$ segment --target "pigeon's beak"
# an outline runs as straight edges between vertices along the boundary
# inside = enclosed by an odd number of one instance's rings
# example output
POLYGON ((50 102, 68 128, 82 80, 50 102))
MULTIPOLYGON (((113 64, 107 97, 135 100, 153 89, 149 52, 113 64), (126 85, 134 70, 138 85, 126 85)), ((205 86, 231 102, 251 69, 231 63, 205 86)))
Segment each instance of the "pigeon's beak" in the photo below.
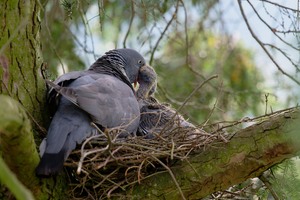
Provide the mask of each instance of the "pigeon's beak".
POLYGON ((144 64, 146 65, 142 65, 144 66, 140 67, 139 72, 139 74, 136 80, 133 84, 134 89, 137 90, 137 84, 138 86, 137 82, 138 84, 140 80, 140 73, 144 71, 145 71, 148 66, 149 65, 144 64))
POLYGON ((138 89, 139 75, 138 76, 133 84, 133 87, 135 91, 138 89))
POLYGON ((134 89, 136 89, 137 85, 137 81, 136 80, 133 84, 134 89))

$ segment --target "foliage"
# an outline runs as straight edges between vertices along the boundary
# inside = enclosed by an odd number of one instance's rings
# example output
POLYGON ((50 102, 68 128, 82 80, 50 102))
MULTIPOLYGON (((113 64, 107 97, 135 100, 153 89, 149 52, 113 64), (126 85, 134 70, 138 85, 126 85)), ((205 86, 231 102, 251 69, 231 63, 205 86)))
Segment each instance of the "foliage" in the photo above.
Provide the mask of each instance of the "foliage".
POLYGON ((259 88, 259 84, 263 82, 262 77, 255 64, 252 52, 244 47, 240 43, 236 43, 226 36, 218 36, 209 32, 199 32, 189 30, 189 36, 193 42, 189 43, 189 54, 187 59, 185 55, 185 34, 178 32, 171 37, 165 47, 162 56, 157 61, 156 69, 160 77, 160 84, 163 92, 159 91, 160 98, 164 101, 170 101, 178 107, 193 90, 199 82, 203 81, 203 77, 207 77, 217 73, 219 82, 212 82, 202 90, 197 92, 185 108, 185 113, 194 121, 199 123, 206 120, 215 105, 218 109, 214 109, 214 114, 211 120, 219 120, 223 117, 225 119, 236 119, 241 118, 250 113, 257 114, 262 107, 261 100, 264 92, 259 88))
POLYGON ((297 172, 296 166, 295 159, 291 159, 285 161, 279 165, 274 166, 272 169, 269 179, 272 186, 277 195, 282 199, 299 199, 300 197, 300 191, 297 189, 300 188, 300 178, 298 173, 297 172))
POLYGON ((68 0, 48 2, 45 6, 44 19, 47 23, 43 23, 42 31, 43 39, 43 51, 44 59, 48 64, 49 70, 53 77, 57 74, 56 69, 59 64, 64 64, 70 70, 83 69, 86 62, 80 57, 78 52, 82 51, 95 59, 99 56, 99 46, 94 46, 96 40, 102 45, 100 49, 104 52, 107 43, 114 44, 109 48, 122 47, 131 47, 143 51, 159 75, 159 87, 157 96, 161 101, 171 103, 176 108, 180 107, 191 92, 207 77, 218 74, 218 81, 211 81, 191 98, 181 112, 193 122, 199 124, 209 120, 210 122, 218 120, 234 120, 249 114, 253 115, 258 114, 262 107, 263 94, 258 85, 263 82, 262 78, 254 63, 254 54, 240 43, 232 40, 230 36, 216 34, 207 27, 209 13, 218 1, 195 1, 183 3, 182 1, 94 1, 84 2, 68 0), (195 9, 199 16, 187 16, 187 10, 195 9), (90 14, 96 6, 98 12, 90 14), (172 16, 177 16, 173 20, 172 16))
MULTIPOLYGON (((154 66, 160 77, 158 95, 161 101, 172 103, 177 109, 185 103, 187 104, 180 112, 188 117, 195 123, 210 122, 218 120, 233 120, 249 115, 262 114, 264 97, 260 85, 263 81, 262 77, 254 63, 254 54, 251 50, 247 49, 240 43, 233 40, 230 36, 216 33, 209 27, 215 23, 210 18, 210 13, 218 2, 217 0, 185 1, 175 1, 171 0, 161 1, 142 0, 112 1, 106 0, 100 1, 57 0, 53 1, 41 1, 43 8, 41 34, 41 38, 44 61, 47 65, 48 76, 55 78, 58 73, 58 68, 67 71, 83 69, 88 66, 88 62, 78 55, 86 54, 96 59, 99 55, 98 49, 105 51, 109 50, 105 44, 110 43, 110 48, 121 47, 131 47, 139 50, 148 57, 149 62, 154 66), (199 91, 187 102, 184 101, 198 85, 208 77, 218 73, 218 81, 212 81, 199 91), (90 14, 95 7, 98 12, 90 18, 90 14)), ((282 166, 284 170, 274 170, 276 179, 272 179, 272 184, 280 197, 285 198, 287 193, 298 199, 299 195, 291 186, 299 185, 298 179, 292 179, 295 171, 291 163, 282 166)), ((238 191, 247 186, 242 184, 231 187, 238 191)), ((261 187, 262 195, 266 194, 266 187, 261 187)))
POLYGON ((57 1, 49 1, 45 2, 43 16, 43 21, 41 31, 42 54, 43 54, 44 63, 46 63, 48 75, 52 78, 57 78, 58 70, 63 71, 72 70, 79 70, 84 68, 84 64, 80 58, 76 54, 76 44, 74 38, 74 33, 71 32, 70 27, 72 24, 72 20, 68 16, 70 15, 70 11, 65 13, 62 5, 66 5, 67 1, 64 1, 61 5, 61 2, 56 0, 57 1))
POLYGON ((44 58, 53 74, 59 62, 68 66, 68 70, 76 70, 84 68, 83 63, 77 55, 79 49, 87 54, 93 54, 94 59, 98 58, 96 47, 87 41, 89 36, 92 43, 98 38, 101 45, 110 40, 116 47, 134 47, 142 45, 145 52, 150 52, 150 60, 158 72, 160 77, 158 95, 159 100, 172 103, 177 109, 200 81, 214 74, 219 74, 219 81, 210 83, 207 87, 196 93, 185 108, 185 114, 192 122, 201 123, 208 119, 212 121, 223 119, 227 120, 240 118, 248 114, 258 114, 262 106, 263 93, 257 86, 263 81, 254 63, 253 53, 234 41, 228 36, 212 34, 213 32, 204 30, 205 23, 209 12, 217 1, 208 1, 188 2, 184 4, 180 1, 107 1, 83 3, 76 1, 64 0, 61 4, 57 1, 48 4, 45 8, 45 18, 46 22, 43 35, 48 34, 52 39, 44 42, 49 42, 54 44, 42 44, 53 48, 43 50, 44 58), (183 17, 187 9, 199 10, 199 16, 191 16, 190 21, 183 17), (99 14, 92 15, 88 14, 97 6, 99 14), (159 37, 169 37, 163 43, 159 45, 159 37), (172 14, 177 16, 175 21, 169 18, 172 14), (152 61, 151 59, 156 50, 158 52, 152 61), (85 31, 82 35, 75 34, 81 32, 85 31), (54 11, 60 14, 53 15, 54 11), (50 33, 44 32, 50 29, 50 33), (210 116, 212 109, 214 114, 210 116), (83 42, 80 36, 84 37, 83 42))

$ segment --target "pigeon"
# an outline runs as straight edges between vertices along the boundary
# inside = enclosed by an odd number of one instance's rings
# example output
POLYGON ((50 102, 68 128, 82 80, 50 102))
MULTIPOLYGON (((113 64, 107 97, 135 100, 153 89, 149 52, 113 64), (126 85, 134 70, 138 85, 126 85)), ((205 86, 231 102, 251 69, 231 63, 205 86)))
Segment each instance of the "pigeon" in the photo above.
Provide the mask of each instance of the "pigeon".
POLYGON ((168 104, 164 104, 160 103, 154 96, 157 86, 157 75, 154 69, 148 65, 144 66, 140 69, 139 80, 139 87, 136 94, 140 107, 141 116, 140 118, 140 122, 137 134, 138 136, 142 136, 148 139, 154 138, 156 135, 163 136, 167 136, 176 129, 180 128, 184 128, 189 131, 186 135, 189 139, 193 138, 197 134, 205 132, 199 129, 198 129, 191 123, 184 119, 184 117, 178 113, 175 109, 171 108, 168 104))
POLYGON ((47 177, 56 175, 62 170, 64 163, 72 151, 87 138, 98 133, 99 128, 101 131, 112 130, 119 130, 119 137, 135 136, 139 124, 140 116, 139 105, 137 101, 132 83, 136 84, 138 80, 139 72, 142 66, 146 65, 145 60, 138 52, 132 49, 116 49, 107 52, 90 66, 90 68, 84 71, 76 71, 67 73, 57 78, 54 82, 46 81, 51 88, 48 93, 48 100, 50 108, 53 112, 53 117, 48 130, 47 135, 40 146, 40 151, 41 159, 36 169, 36 175, 40 177, 47 177))

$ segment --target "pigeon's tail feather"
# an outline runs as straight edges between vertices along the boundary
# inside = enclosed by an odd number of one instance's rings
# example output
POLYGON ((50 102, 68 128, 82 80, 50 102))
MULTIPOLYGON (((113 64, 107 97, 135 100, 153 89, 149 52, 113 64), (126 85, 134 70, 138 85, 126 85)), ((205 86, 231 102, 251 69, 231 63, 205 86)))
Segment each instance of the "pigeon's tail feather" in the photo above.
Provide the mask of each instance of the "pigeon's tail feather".
POLYGON ((44 153, 44 154, 41 159, 39 164, 36 169, 36 175, 39 177, 48 177, 56 175, 62 170, 64 164, 65 158, 65 151, 63 150, 58 153, 54 154, 48 153, 44 153))

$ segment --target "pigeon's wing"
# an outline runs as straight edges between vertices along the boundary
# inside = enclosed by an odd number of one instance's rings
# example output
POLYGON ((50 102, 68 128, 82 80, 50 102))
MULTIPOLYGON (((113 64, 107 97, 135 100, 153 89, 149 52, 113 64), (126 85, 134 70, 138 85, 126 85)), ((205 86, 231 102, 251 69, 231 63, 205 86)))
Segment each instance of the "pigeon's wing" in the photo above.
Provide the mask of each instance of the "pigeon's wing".
MULTIPOLYGON (((69 83, 73 81, 74 80, 75 80, 84 75, 88 72, 86 71, 72 71, 74 72, 69 72, 62 75, 57 78, 53 83, 54 83, 61 86, 65 86, 69 85, 69 83)), ((53 92, 55 93, 55 90, 51 89, 50 89, 48 93, 49 97, 50 96, 54 93, 53 92)))
MULTIPOLYGON (((71 71, 73 72, 69 72, 62 75, 57 78, 54 82, 55 84, 62 85, 62 83, 77 79, 78 78, 87 74, 89 72, 87 71, 71 71)), ((64 86, 66 86, 65 84, 64 86)))
POLYGON ((114 128, 118 127, 129 133, 134 133, 138 126, 140 115, 139 106, 135 96, 130 87, 123 82, 113 76, 102 74, 98 74, 97 77, 93 76, 83 76, 73 81, 70 85, 70 87, 61 87, 53 83, 49 83, 55 90, 90 115, 94 122, 106 128, 114 128))
MULTIPOLYGON (((51 88, 53 90, 58 94, 61 94, 62 95, 67 99, 77 106, 78 106, 77 101, 77 99, 74 89, 66 87, 62 87, 56 84, 55 83, 48 80, 46 80, 46 82, 51 88)), ((75 80, 74 82, 76 82, 75 80)))
MULTIPOLYGON (((62 75, 57 78, 53 83, 60 86, 67 86, 75 80, 87 74, 89 72, 85 71, 73 71, 75 72, 70 72, 62 75)), ((53 87, 51 87, 48 92, 47 95, 47 100, 50 110, 50 115, 54 115, 55 112, 59 103, 60 97, 57 92, 53 87)), ((46 82, 48 81, 47 79, 46 82)))
POLYGON ((93 82, 89 84, 74 88, 75 93, 79 107, 89 113, 94 121, 99 124, 106 128, 111 128, 120 127, 126 131, 130 133, 135 132, 138 126, 140 114, 139 106, 135 96, 132 90, 123 82, 116 78, 112 76, 106 75, 101 75, 98 79, 93 82))
POLYGON ((41 154, 42 158, 36 170, 36 174, 39 176, 48 176, 56 174, 62 169, 64 161, 65 161, 72 150, 76 148, 76 145, 81 143, 88 137, 92 135, 96 132, 96 129, 90 125, 91 120, 87 113, 83 111, 68 100, 62 97, 60 104, 53 118, 48 131, 47 137, 41 145, 40 149, 42 150, 41 154))
POLYGON ((47 153, 58 153, 62 149, 64 144, 67 139, 68 135, 72 134, 72 136, 77 143, 81 143, 84 139, 87 134, 88 136, 91 131, 90 119, 87 113, 84 112, 66 99, 62 98, 60 105, 52 120, 52 121, 48 130, 46 150, 44 151, 47 153))

